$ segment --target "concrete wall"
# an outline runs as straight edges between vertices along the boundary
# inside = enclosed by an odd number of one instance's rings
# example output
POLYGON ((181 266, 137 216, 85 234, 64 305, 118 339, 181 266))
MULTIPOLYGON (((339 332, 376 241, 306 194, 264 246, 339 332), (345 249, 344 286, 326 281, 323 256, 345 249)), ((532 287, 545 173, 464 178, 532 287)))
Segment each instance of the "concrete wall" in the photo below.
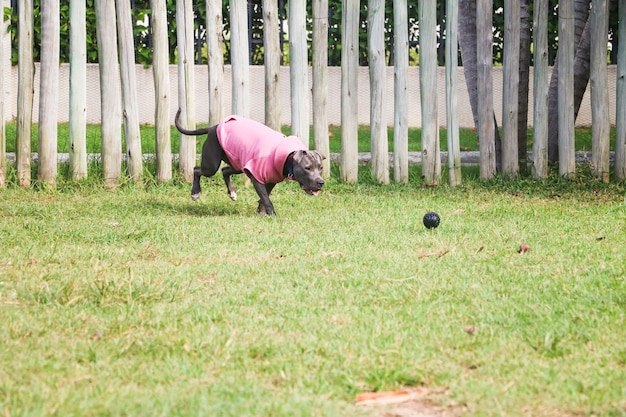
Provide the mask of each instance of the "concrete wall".
MULTIPOLYGON (((152 69, 137 65, 137 71, 139 107, 140 112, 139 117, 142 124, 154 124, 154 89, 152 69)), ((87 104, 87 118, 89 124, 99 124, 101 119, 100 110, 99 77, 97 64, 89 64, 87 69, 88 73, 87 104)), ((264 67, 253 65, 250 69, 252 119, 264 121, 264 67)), ((341 70, 338 66, 329 68, 328 117, 330 125, 340 125, 340 100, 341 70)), ((196 66, 196 119, 199 123, 208 119, 208 85, 207 66, 196 66)), ((409 127, 421 127, 421 117, 418 67, 409 67, 409 127)), ((13 66, 5 69, 5 110, 6 120, 15 119, 17 104, 17 67, 13 66)), ((360 67, 359 72, 359 124, 369 125, 369 75, 367 67, 360 67)), ((461 128, 474 126, 462 68, 459 68, 458 78, 459 86, 458 108, 461 128)), ((59 122, 69 121, 69 64, 62 64, 60 68, 59 122)), ((284 125, 290 125, 289 90, 289 67, 281 67, 281 95, 282 121, 284 125)), ((445 99, 445 69, 441 66, 438 71, 438 98, 438 112, 440 125, 444 127, 446 122, 445 99)), ((501 125, 502 95, 502 67, 496 67, 493 71, 494 93, 494 104, 498 121, 501 125)), ((387 92, 385 106, 388 125, 393 125, 393 67, 387 68, 387 92)), ((591 125, 590 93, 587 89, 577 120, 577 126, 587 126, 591 125)), ((615 122, 615 100, 616 66, 609 66, 610 121, 615 122)), ((171 80, 171 118, 172 124, 177 107, 177 66, 173 64, 170 68, 171 80)), ((230 113, 231 71, 230 66, 225 66, 225 76, 226 114, 230 113)), ((38 121, 39 65, 37 63, 35 77, 34 119, 38 121)), ((531 72, 531 98, 528 121, 532 126, 532 69, 531 72)), ((119 88, 119 82, 110 88, 119 88)), ((312 78, 309 73, 309 85, 312 78)))

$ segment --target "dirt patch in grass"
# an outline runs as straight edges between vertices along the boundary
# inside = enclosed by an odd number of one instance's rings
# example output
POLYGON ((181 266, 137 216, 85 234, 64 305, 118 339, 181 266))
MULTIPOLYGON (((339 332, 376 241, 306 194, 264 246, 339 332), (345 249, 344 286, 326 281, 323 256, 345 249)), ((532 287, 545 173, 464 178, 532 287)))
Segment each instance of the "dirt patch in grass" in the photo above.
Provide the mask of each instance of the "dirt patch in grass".
POLYGON ((446 391, 442 389, 432 390, 425 388, 418 388, 408 390, 364 393, 360 394, 356 397, 356 405, 362 408, 371 410, 368 415, 383 417, 458 417, 464 415, 467 411, 466 407, 452 402, 444 406, 439 404, 445 403, 446 391))

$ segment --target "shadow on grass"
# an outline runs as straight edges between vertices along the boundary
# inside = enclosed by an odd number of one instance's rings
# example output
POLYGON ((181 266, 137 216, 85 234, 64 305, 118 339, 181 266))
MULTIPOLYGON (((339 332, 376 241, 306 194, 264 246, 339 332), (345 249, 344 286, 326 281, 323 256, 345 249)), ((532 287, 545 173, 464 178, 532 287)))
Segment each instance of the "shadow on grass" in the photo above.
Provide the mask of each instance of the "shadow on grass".
POLYGON ((252 208, 244 203, 226 202, 226 203, 211 201, 195 201, 187 201, 174 204, 167 201, 162 201, 152 200, 148 202, 150 209, 161 214, 182 215, 188 216, 203 217, 236 216, 241 216, 245 217, 253 215, 257 215, 256 211, 252 208))

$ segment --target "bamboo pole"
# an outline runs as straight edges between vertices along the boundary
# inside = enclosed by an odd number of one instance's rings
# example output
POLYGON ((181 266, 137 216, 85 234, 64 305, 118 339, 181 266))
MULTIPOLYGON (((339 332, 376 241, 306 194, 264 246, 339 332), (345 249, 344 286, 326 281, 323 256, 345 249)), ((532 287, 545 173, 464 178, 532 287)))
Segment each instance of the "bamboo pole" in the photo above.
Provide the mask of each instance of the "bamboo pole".
POLYGON ((591 38, 590 77, 592 121, 592 160, 594 176, 607 183, 610 178, 610 163, 609 159, 610 133, 607 60, 606 44, 608 40, 608 7, 607 0, 592 0, 591 17, 591 38))
POLYGON ((459 124, 457 109, 458 102, 457 91, 458 85, 457 78, 458 56, 458 2, 455 0, 447 0, 446 33, 446 102, 447 124, 448 166, 449 181, 451 186, 456 186, 461 184, 461 160, 460 147, 459 124))
POLYGON ((23 0, 18 9, 18 81, 16 147, 16 164, 19 187, 30 187, 31 177, 31 141, 34 86, 34 72, 33 41, 34 31, 33 0, 23 0))
POLYGON ((408 182, 408 74, 409 59, 408 42, 408 15, 407 0, 394 0, 393 4, 394 20, 394 102, 393 158, 394 181, 402 183, 408 182))
POLYGON ((342 38, 341 61, 341 163, 341 174, 344 181, 354 183, 358 178, 358 73, 359 69, 358 58, 359 44, 358 40, 359 22, 359 2, 351 0, 342 0, 342 38))
POLYGON ((169 92, 170 92, 169 69, 169 51, 167 25, 166 0, 151 0, 154 47, 153 69, 155 89, 155 100, 156 104, 155 115, 156 165, 156 177, 158 182, 163 182, 172 178, 171 136, 169 115, 170 111, 169 92))
MULTIPOLYGON (((178 57, 178 102, 181 109, 181 115, 187 129, 195 129, 196 121, 194 54, 194 26, 192 0, 176 0, 176 10, 178 57)), ((192 182, 194 175, 193 171, 196 163, 196 137, 188 136, 181 133, 179 147, 179 168, 181 176, 188 182, 192 182)))
POLYGON ((502 125, 503 129, 502 152, 502 174, 507 177, 516 177, 519 173, 518 145, 519 101, 519 86, 520 78, 519 74, 520 46, 520 0, 505 0, 504 7, 505 22, 504 35, 503 94, 502 125))
POLYGON ((312 6, 313 20, 312 49, 312 78, 313 89, 312 93, 313 107, 313 118, 314 148, 327 158, 322 162, 323 166, 323 177, 330 177, 330 158, 327 104, 328 86, 328 0, 313 0, 312 6))
POLYGON ((533 91, 534 89, 533 126, 533 176, 538 179, 547 177, 548 171, 548 93, 549 89, 548 66, 548 44, 547 40, 548 28, 548 8, 549 4, 548 0, 536 0, 534 4, 533 44, 534 60, 533 76, 534 82, 533 91))
POLYGON ((306 0, 290 0, 288 10, 290 58, 291 112, 291 129, 292 134, 299 137, 308 149, 309 145, 310 127, 309 116, 309 104, 308 59, 307 40, 306 19, 307 15, 306 10, 306 0))
POLYGON ((420 36, 419 40, 420 46, 420 64, 419 68, 420 78, 420 92, 422 127, 422 174, 426 182, 433 184, 439 183, 441 175, 441 161, 439 139, 439 129, 437 111, 437 34, 436 3, 431 0, 421 0, 419 6, 420 36))
POLYGON ((222 0, 206 0, 207 18, 206 16, 207 33, 208 77, 209 105, 209 113, 208 117, 210 126, 216 125, 224 118, 224 108, 223 104, 224 100, 224 71, 223 48, 223 27, 222 4, 222 0))
POLYGON ((86 3, 82 0, 70 0, 70 109, 69 113, 70 167, 71 176, 75 179, 87 178, 86 120, 86 108, 87 104, 86 90, 87 82, 86 59, 86 3))

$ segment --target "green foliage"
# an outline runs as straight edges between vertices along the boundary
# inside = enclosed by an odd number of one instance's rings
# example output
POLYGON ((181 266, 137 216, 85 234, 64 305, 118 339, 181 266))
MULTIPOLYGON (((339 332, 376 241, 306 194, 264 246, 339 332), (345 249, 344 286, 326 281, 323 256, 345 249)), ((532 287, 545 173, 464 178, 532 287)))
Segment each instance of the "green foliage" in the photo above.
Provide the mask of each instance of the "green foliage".
MULTIPOLYGON (((148 0, 134 0, 133 18, 136 23, 134 30, 136 50, 136 63, 150 65, 152 61, 152 41, 149 26, 150 4, 148 0)), ((263 64, 263 31, 262 0, 249 0, 250 46, 250 60, 252 64, 259 65, 263 64)), ((328 63, 333 66, 339 66, 341 62, 341 48, 342 0, 329 0, 329 31, 328 63)), ((193 3, 196 32, 201 35, 196 47, 196 63, 206 63, 205 29, 206 25, 206 2, 201 1, 193 3)), ((418 0, 408 0, 409 34, 411 65, 418 64, 419 52, 418 43, 419 39, 418 0)), ((494 0, 494 63, 499 65, 502 61, 504 15, 503 12, 504 0, 494 0)), ((87 36, 87 62, 97 62, 96 18, 94 8, 94 0, 86 0, 87 10, 86 22, 87 36)), ((166 0, 168 21, 169 53, 171 63, 176 63, 176 0, 166 0)), ((359 65, 367 65, 367 0, 360 0, 361 29, 359 33, 359 65)), ((69 62, 69 4, 66 2, 61 5, 61 62, 69 62)), ((556 55, 558 28, 557 0, 550 0, 551 12, 549 16, 549 57, 551 63, 556 55)), ((386 22, 385 41, 387 45, 388 64, 393 65, 393 2, 386 2, 386 22)), ((17 11, 9 8, 4 9, 5 20, 9 20, 12 44, 12 63, 17 64, 17 11)), ((39 61, 40 51, 40 5, 42 0, 34 0, 35 16, 34 50, 35 60, 39 61)), ((229 1, 223 1, 225 63, 230 61, 230 45, 228 41, 230 29, 229 14, 229 1)), ((438 11, 440 48, 443 52, 445 35, 445 2, 438 0, 438 11)), ((617 28, 616 13, 612 13, 610 21, 609 37, 614 38, 617 28)), ((287 33, 283 42, 284 62, 289 63, 289 54, 287 42, 287 33)), ((288 1, 284 1, 286 5, 279 10, 279 19, 286 21, 288 1)), ((312 31, 312 21, 310 17, 307 21, 308 31, 312 31)), ((312 12, 311 2, 307 2, 309 17, 312 12)), ((615 59, 615 47, 610 58, 615 59)), ((442 52, 439 64, 443 65, 442 52)), ((309 55, 311 50, 309 43, 309 55)))

